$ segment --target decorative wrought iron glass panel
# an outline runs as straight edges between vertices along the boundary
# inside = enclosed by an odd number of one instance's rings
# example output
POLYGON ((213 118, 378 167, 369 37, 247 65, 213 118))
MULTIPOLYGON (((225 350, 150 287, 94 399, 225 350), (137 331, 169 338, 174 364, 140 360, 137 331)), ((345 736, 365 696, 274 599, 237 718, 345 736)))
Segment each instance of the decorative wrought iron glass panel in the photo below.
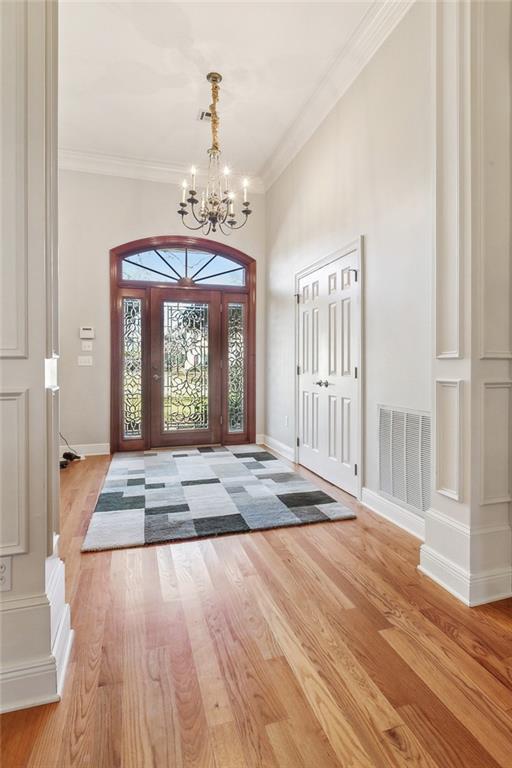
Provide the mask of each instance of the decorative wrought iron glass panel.
POLYGON ((122 309, 123 328, 122 355, 122 405, 123 435, 125 439, 136 439, 142 437, 142 300, 138 298, 123 298, 122 309))
POLYGON ((209 419, 208 398, 208 303, 165 301, 163 306, 163 428, 165 432, 181 430, 203 430, 208 428, 209 419))
POLYGON ((212 253, 195 249, 186 249, 155 248, 155 249, 131 255, 124 258, 122 262, 122 280, 164 283, 175 285, 219 285, 246 286, 246 271, 244 267, 227 257, 212 253))
POLYGON ((240 303, 228 303, 228 431, 233 433, 245 431, 245 328, 244 305, 240 303))

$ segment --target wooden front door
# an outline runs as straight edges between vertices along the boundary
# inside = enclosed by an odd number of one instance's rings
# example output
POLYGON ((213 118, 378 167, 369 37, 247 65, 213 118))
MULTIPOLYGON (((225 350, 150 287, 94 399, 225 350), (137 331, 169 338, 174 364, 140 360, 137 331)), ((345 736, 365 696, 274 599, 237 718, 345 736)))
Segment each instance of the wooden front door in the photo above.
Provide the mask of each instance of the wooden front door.
POLYGON ((217 291, 195 291, 193 296, 179 288, 167 289, 153 288, 151 292, 151 442, 153 446, 162 446, 219 443, 221 438, 222 393, 220 372, 221 368, 221 294, 217 291))
POLYGON ((153 447, 243 443, 254 442, 255 380, 255 265, 252 259, 226 246, 197 239, 172 237, 148 239, 127 244, 111 251, 112 361, 112 403, 111 450, 143 450, 153 447))

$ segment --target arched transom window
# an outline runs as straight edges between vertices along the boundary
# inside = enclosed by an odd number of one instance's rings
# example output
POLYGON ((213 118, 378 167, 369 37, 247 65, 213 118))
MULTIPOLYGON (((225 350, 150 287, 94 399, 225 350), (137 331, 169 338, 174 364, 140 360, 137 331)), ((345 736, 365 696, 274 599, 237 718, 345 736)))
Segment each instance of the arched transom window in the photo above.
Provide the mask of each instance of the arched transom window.
POLYGON ((178 286, 188 286, 195 285, 199 287, 208 285, 242 287, 246 287, 246 267, 226 256, 210 251, 184 247, 183 248, 155 247, 150 250, 146 250, 128 255, 122 259, 122 280, 126 281, 167 283, 178 286))

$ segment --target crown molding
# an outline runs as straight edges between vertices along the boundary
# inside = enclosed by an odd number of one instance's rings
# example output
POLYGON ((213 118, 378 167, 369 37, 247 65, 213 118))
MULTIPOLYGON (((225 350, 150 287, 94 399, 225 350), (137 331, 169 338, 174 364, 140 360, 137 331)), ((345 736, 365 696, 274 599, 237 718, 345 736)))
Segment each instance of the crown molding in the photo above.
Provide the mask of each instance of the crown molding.
POLYGON ((395 28, 416 0, 384 0, 384 2, 376 2, 365 15, 345 45, 334 63, 311 97, 304 105, 297 120, 293 122, 269 159, 264 165, 260 173, 264 187, 267 191, 295 157, 395 28))
MULTIPOLYGON (((175 164, 167 164, 154 161, 147 161, 134 158, 60 148, 58 156, 59 169, 157 182, 180 185, 184 178, 188 178, 190 174, 190 166, 175 164)), ((252 192, 259 193, 264 191, 262 180, 258 177, 250 176, 250 188, 252 192)), ((208 169, 198 168, 197 173, 198 178, 206 178, 208 169)), ((233 182, 241 186, 242 176, 232 175, 233 182)))
MULTIPOLYGON (((418 0, 378 0, 367 12, 310 99, 303 106, 298 117, 290 126, 263 167, 259 175, 250 177, 252 192, 262 193, 269 189, 302 148, 412 6, 418 0)), ((59 169, 181 185, 183 178, 189 177, 190 167, 180 164, 170 164, 127 157, 60 148, 59 153, 59 169)), ((206 177, 208 169, 198 168, 197 177, 206 177)), ((233 176, 234 183, 241 185, 242 176, 233 176)))

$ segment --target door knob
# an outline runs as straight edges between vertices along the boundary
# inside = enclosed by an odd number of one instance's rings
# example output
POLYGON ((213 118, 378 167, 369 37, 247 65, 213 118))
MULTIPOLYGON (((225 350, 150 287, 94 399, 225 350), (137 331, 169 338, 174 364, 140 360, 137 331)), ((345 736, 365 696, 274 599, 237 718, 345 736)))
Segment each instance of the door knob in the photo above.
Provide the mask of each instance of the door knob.
POLYGON ((162 377, 160 375, 155 373, 154 375, 153 373, 153 378, 156 382, 157 381, 162 377))

